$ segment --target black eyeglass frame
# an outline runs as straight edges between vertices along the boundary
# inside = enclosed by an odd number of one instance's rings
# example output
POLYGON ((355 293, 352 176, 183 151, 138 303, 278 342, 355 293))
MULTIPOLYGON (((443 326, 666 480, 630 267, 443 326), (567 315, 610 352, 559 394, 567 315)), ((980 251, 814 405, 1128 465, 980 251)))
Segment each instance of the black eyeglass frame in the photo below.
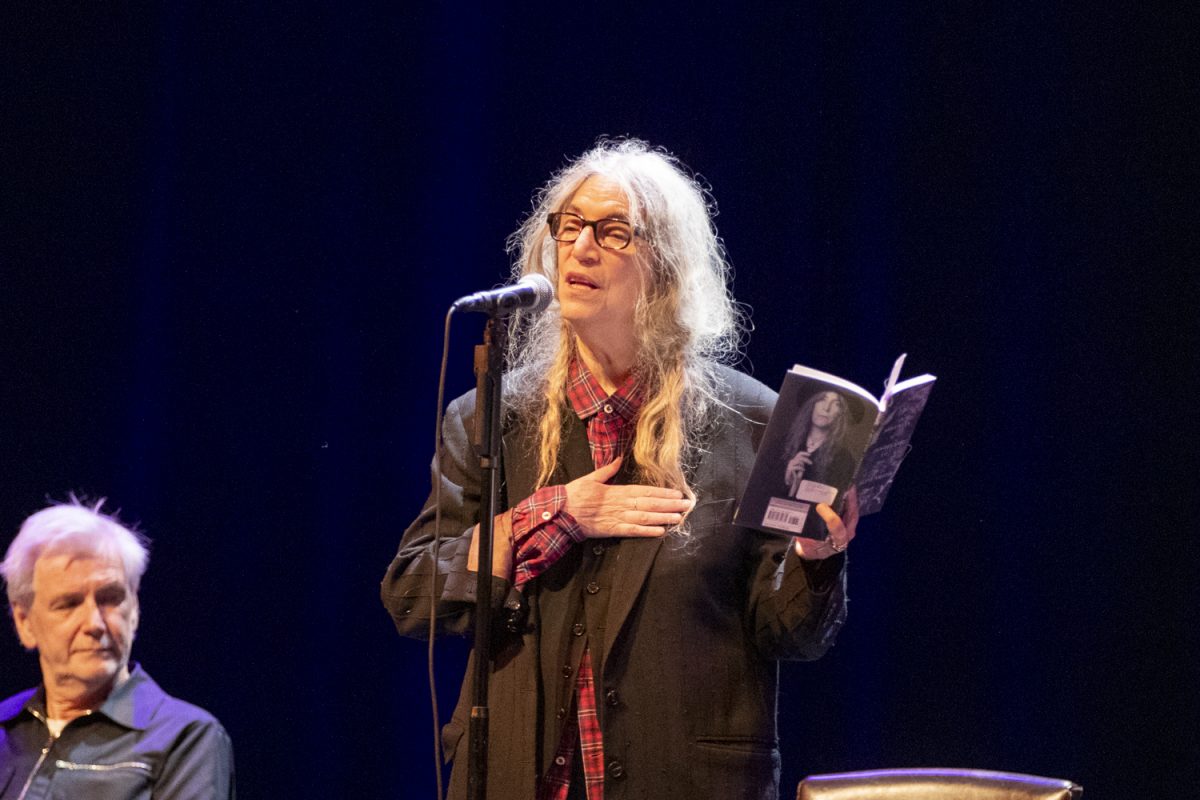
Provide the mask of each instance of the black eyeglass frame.
POLYGON ((634 237, 639 237, 643 234, 627 220, 616 218, 604 218, 593 220, 588 220, 581 215, 571 212, 552 212, 546 216, 551 238, 558 242, 570 243, 578 240, 584 229, 591 227, 595 241, 600 248, 616 251, 625 250, 632 242, 634 237), (613 247, 603 244, 598 226, 605 222, 619 223, 628 227, 630 234, 629 240, 620 247, 613 247), (557 226, 555 220, 565 216, 572 217, 579 220, 581 224, 578 232, 573 239, 561 239, 555 233, 557 226))

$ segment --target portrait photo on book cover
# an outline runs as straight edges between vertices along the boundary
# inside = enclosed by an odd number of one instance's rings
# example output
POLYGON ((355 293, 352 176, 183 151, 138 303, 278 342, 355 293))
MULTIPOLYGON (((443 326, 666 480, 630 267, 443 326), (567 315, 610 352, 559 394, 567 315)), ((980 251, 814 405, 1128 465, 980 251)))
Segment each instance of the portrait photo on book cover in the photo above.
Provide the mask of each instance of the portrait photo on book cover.
POLYGON ((755 474, 742 500, 747 517, 761 521, 758 526, 813 538, 824 538, 824 524, 811 506, 824 502, 839 510, 854 474, 857 461, 853 453, 861 453, 871 436, 876 413, 863 398, 811 382, 785 381, 762 446, 769 449, 765 463, 769 465, 770 475, 755 474))

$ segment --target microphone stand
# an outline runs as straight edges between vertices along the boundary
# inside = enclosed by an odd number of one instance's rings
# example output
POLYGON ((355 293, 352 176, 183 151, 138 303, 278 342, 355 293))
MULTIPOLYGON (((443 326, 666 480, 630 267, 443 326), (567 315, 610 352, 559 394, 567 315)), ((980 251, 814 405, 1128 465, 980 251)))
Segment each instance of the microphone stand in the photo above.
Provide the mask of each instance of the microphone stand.
POLYGON ((485 328, 483 344, 475 346, 474 369, 476 376, 476 404, 472 443, 480 462, 482 497, 478 549, 478 564, 474 629, 474 660, 472 705, 469 722, 469 753, 467 795, 470 800, 485 800, 487 791, 488 749, 488 683, 492 661, 492 597, 493 529, 499 495, 500 477, 501 426, 500 421, 503 357, 507 328, 504 311, 492 310, 485 328))

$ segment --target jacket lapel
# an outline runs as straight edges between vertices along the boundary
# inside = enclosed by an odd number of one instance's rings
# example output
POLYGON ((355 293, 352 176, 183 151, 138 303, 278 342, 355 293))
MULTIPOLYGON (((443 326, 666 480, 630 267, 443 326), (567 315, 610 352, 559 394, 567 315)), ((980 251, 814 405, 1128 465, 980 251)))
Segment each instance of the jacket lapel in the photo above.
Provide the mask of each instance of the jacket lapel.
POLYGON ((650 538, 624 538, 616 551, 617 559, 617 573, 607 611, 606 626, 607 650, 611 650, 612 644, 619 638, 622 628, 642 589, 655 558, 662 545, 663 537, 650 538))
MULTIPOLYGON (((618 557, 618 577, 614 585, 605 620, 608 642, 616 640, 640 593, 663 542, 663 537, 653 538, 624 538, 614 552, 618 557)), ((503 436, 505 481, 509 499, 515 502, 532 494, 537 471, 536 431, 518 424, 510 426, 503 436)), ((552 481, 562 483, 594 471, 584 425, 574 414, 568 412, 565 419, 559 469, 552 481)), ((701 486, 709 470, 702 456, 695 464, 690 479, 694 485, 701 486)), ((614 481, 618 483, 630 483, 635 480, 635 464, 627 461, 614 481)))
MULTIPOLYGON (((623 539, 619 552, 618 568, 620 576, 615 584, 606 619, 606 628, 611 642, 616 640, 647 578, 655 559, 666 537, 634 538, 623 539)), ((700 448, 700 454, 689 475, 689 480, 693 486, 704 486, 709 470, 705 458, 708 448, 700 448)), ((624 483, 633 482, 632 464, 625 464, 617 480, 624 483), (626 467, 631 468, 627 476, 626 467)), ((705 498, 701 497, 699 501, 703 504, 705 498)))

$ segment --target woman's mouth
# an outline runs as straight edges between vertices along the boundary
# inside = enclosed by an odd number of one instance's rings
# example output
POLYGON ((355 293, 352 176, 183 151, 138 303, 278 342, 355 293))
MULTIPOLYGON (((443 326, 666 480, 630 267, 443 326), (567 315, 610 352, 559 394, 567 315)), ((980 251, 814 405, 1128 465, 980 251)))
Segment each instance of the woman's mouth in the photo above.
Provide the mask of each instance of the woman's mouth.
POLYGON ((565 283, 570 287, 579 287, 589 289, 598 289, 599 287, 596 283, 585 276, 578 273, 573 272, 567 274, 565 278, 565 283))

